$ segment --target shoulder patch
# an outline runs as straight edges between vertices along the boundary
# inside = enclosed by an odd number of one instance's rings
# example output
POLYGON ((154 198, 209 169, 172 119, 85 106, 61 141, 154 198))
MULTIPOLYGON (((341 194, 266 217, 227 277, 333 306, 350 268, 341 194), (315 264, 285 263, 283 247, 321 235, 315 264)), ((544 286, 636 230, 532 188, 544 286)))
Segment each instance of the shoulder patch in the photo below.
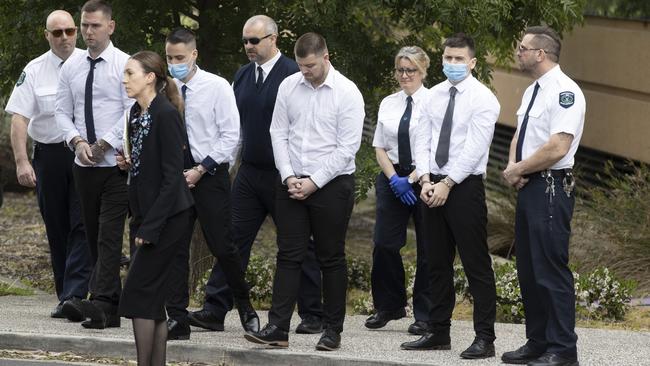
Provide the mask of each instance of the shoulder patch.
POLYGON ((16 87, 17 87, 23 84, 26 76, 26 73, 23 71, 19 77, 16 83, 16 87))
POLYGON ((575 100, 575 96, 573 92, 568 91, 564 91, 559 94, 559 104, 564 108, 568 108, 574 105, 575 100))

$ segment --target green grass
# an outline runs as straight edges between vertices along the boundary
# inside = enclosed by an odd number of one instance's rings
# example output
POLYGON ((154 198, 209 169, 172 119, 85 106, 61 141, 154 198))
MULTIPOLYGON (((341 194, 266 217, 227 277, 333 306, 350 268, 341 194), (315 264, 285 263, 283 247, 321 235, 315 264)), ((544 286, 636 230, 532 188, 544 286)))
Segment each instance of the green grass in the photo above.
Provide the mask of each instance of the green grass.
POLYGON ((29 296, 34 294, 34 293, 31 289, 27 289, 16 287, 10 284, 2 283, 0 283, 0 296, 16 295, 19 296, 29 296))

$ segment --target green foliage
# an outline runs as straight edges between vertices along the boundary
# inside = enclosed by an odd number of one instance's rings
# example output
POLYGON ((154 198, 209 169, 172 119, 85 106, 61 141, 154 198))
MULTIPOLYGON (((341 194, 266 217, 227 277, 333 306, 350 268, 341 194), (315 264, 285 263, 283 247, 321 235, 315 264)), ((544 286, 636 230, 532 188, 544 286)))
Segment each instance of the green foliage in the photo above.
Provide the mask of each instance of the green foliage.
POLYGON ((348 287, 366 291, 370 290, 370 282, 371 264, 363 258, 347 256, 348 287))
POLYGON ((497 320, 510 323, 523 323, 525 318, 521 294, 516 269, 514 262, 508 262, 501 265, 495 265, 494 267, 497 298, 497 320))
POLYGON ((591 15, 629 19, 641 19, 646 20, 650 19, 650 2, 646 0, 588 0, 586 6, 585 13, 591 15))
POLYGON ((31 289, 27 289, 19 287, 16 287, 10 284, 0 282, 0 296, 16 295, 17 296, 29 296, 34 294, 34 293, 31 289))
POLYGON ((374 186, 375 178, 379 172, 380 168, 375 157, 375 150, 369 141, 363 141, 360 148, 356 155, 355 162, 356 166, 355 177, 355 202, 360 202, 367 198, 367 192, 374 186))
POLYGON ((578 313, 584 318, 598 320, 613 320, 620 321, 624 320, 625 315, 629 308, 629 302, 631 299, 631 294, 634 289, 635 285, 634 281, 628 280, 622 280, 611 274, 607 268, 603 267, 599 267, 586 277, 581 277, 574 273, 577 308, 578 313))

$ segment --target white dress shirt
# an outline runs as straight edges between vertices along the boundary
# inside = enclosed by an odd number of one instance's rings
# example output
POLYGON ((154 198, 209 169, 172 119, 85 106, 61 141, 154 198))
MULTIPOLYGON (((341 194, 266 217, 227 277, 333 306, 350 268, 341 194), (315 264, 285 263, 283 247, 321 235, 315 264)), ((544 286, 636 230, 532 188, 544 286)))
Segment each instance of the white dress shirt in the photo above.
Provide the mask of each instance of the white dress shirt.
MULTIPOLYGON (((373 140, 373 147, 384 149, 393 164, 399 164, 398 135, 398 131, 401 119, 407 106, 407 94, 402 90, 384 98, 379 107, 377 124, 373 140)), ((409 125, 409 134, 411 154, 414 163, 415 141, 418 126, 421 118, 421 110, 424 104, 427 102, 426 97, 429 91, 426 87, 422 86, 412 95, 412 108, 411 117, 409 125)))
MULTIPOLYGON (((102 139, 113 147, 105 152, 103 161, 95 165, 101 167, 115 166, 115 149, 121 148, 122 144, 125 112, 133 105, 134 100, 129 98, 122 83, 124 70, 129 55, 115 47, 112 43, 98 56, 104 60, 95 64, 93 83, 93 112, 94 126, 97 140, 102 139)), ((87 136, 84 107, 85 103, 85 89, 86 79, 90 69, 89 52, 85 51, 79 54, 71 56, 61 68, 56 98, 55 115, 58 126, 67 144, 78 135, 87 140, 87 136)), ((75 157, 75 164, 84 165, 75 157)))
POLYGON ((174 79, 180 91, 183 85, 187 85, 185 105, 185 118, 190 148, 194 161, 201 164, 209 171, 213 171, 218 164, 226 163, 233 164, 240 133, 240 120, 233 89, 227 81, 221 77, 203 70, 197 66, 196 74, 185 84, 178 79, 174 79))
POLYGON ((562 159, 553 165, 550 169, 559 169, 572 168, 574 163, 574 156, 578 148, 583 130, 586 106, 586 102, 583 93, 577 84, 561 71, 560 66, 557 65, 546 73, 527 88, 522 98, 522 103, 517 112, 518 120, 518 132, 521 127, 524 117, 534 90, 535 82, 539 83, 540 87, 530 112, 522 148, 522 159, 526 159, 532 155, 543 145, 549 141, 552 134, 565 133, 570 134, 574 137, 568 152, 562 159), (564 101, 562 106, 561 101, 563 96, 570 98, 564 101))
MULTIPOLYGON (((47 144, 63 142, 63 137, 57 125, 54 113, 59 74, 64 61, 50 50, 27 64, 7 103, 5 109, 7 113, 22 115, 29 119, 28 134, 34 141, 47 144)), ((78 56, 85 52, 79 49, 75 49, 70 57, 78 56)))
POLYGON ((340 73, 330 63, 328 73, 324 82, 316 88, 298 72, 288 77, 280 84, 270 129, 275 162, 283 182, 290 176, 310 176, 312 181, 320 188, 339 175, 352 174, 355 170, 355 155, 360 146, 365 113, 363 97, 355 84, 340 73))
POLYGON ((263 81, 265 81, 270 72, 281 56, 281 52, 279 51, 278 51, 275 56, 265 63, 261 65, 257 63, 255 63, 255 80, 257 80, 259 72, 258 67, 262 67, 263 81))
POLYGON ((447 80, 438 84, 431 89, 424 107, 416 138, 416 167, 418 178, 428 173, 447 176, 455 182, 460 183, 470 175, 485 175, 487 166, 490 145, 493 137, 495 125, 499 115, 500 107, 498 100, 490 90, 470 74, 466 79, 455 85, 447 80), (452 86, 456 87, 455 103, 451 131, 448 161, 443 167, 439 167, 435 159, 438 142, 450 95, 449 91, 452 86))

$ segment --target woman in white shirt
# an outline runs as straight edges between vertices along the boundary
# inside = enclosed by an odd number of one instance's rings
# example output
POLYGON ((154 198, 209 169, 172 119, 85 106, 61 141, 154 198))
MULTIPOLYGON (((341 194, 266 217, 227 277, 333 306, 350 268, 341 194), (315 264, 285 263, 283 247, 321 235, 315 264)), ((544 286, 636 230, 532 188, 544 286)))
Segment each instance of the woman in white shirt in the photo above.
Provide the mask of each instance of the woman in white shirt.
POLYGON ((406 243, 408 220, 413 217, 416 230, 418 258, 413 295, 413 304, 415 321, 407 330, 413 334, 422 334, 426 331, 429 310, 427 270, 424 258, 420 232, 421 214, 417 208, 421 204, 414 163, 415 133, 428 90, 423 84, 430 62, 428 55, 418 46, 409 46, 401 48, 395 58, 395 77, 401 87, 400 91, 384 98, 380 105, 377 125, 373 142, 377 159, 382 171, 376 178, 376 223, 374 231, 373 265, 371 278, 373 301, 376 312, 366 320, 365 327, 372 329, 382 328, 388 321, 406 317, 405 308, 407 301, 404 269, 400 250, 406 243))

